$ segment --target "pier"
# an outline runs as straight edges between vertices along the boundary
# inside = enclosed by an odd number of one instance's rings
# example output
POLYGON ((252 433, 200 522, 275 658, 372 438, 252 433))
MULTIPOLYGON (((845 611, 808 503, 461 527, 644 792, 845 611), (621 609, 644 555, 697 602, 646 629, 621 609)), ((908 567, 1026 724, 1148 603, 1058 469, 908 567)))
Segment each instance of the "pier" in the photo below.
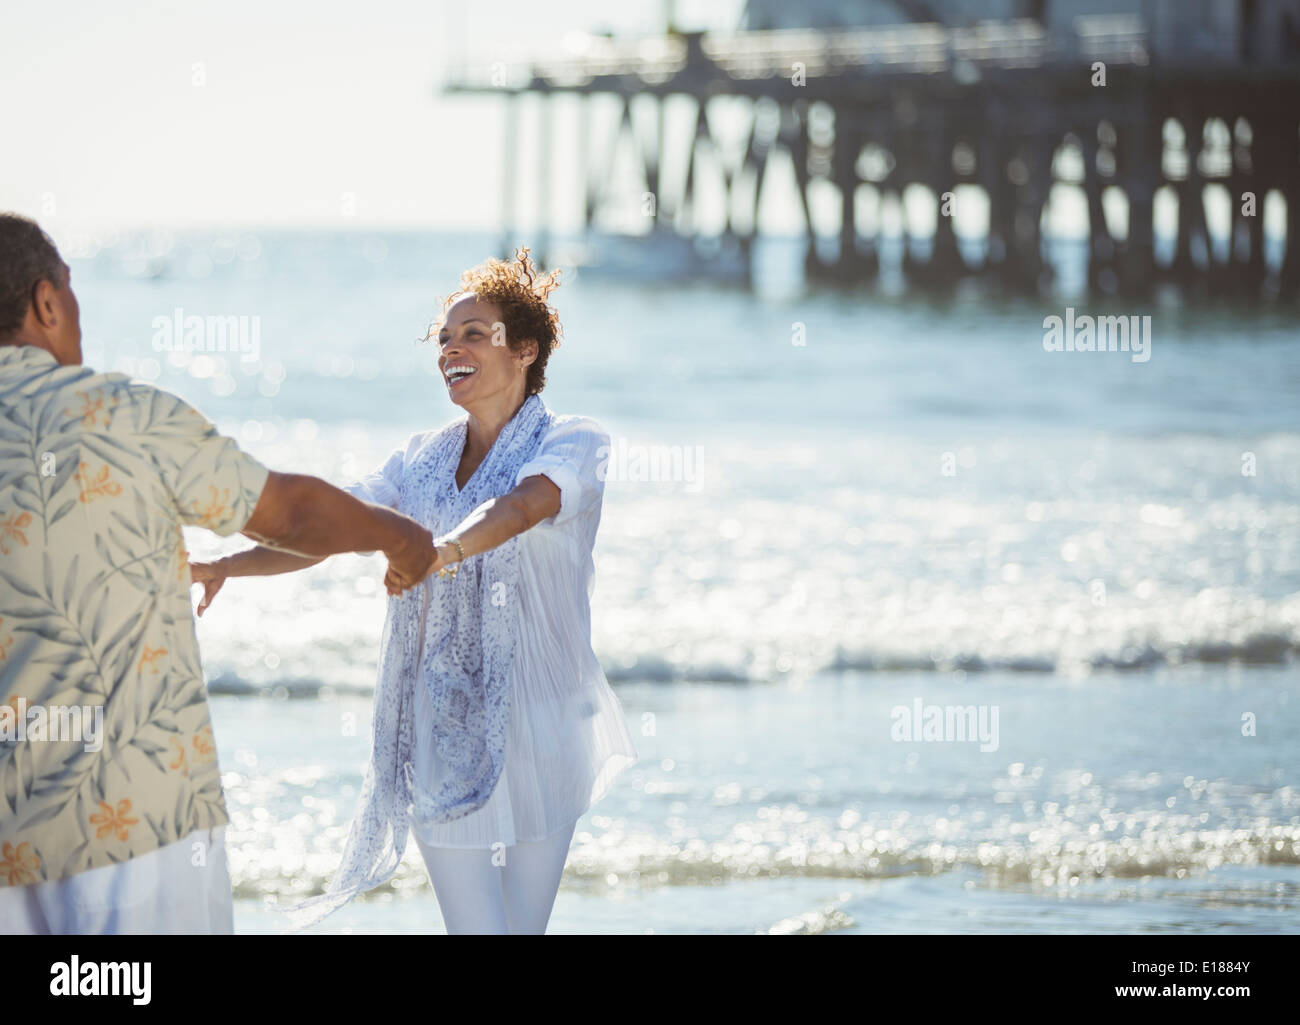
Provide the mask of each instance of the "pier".
MULTIPOLYGON (((613 96, 622 110, 606 154, 581 154, 584 227, 589 236, 608 195, 615 148, 631 138, 648 202, 644 237, 696 242, 695 252, 736 254, 747 267, 759 232, 757 211, 771 157, 788 156, 808 229, 805 265, 810 278, 863 286, 878 278, 886 245, 879 212, 913 186, 925 186, 935 205, 934 231, 922 237, 905 223, 901 269, 909 287, 945 287, 971 276, 1008 292, 1045 293, 1053 283, 1043 217, 1053 187, 1074 186, 1087 204, 1087 287, 1099 294, 1146 295, 1160 282, 1174 282, 1187 294, 1257 297, 1300 294, 1300 2, 1134 3, 1132 12, 1090 14, 1086 3, 1032 2, 988 4, 1018 16, 970 22, 965 3, 863 4, 877 19, 907 11, 914 19, 893 24, 825 25, 816 3, 787 8, 751 2, 739 28, 727 33, 677 31, 640 39, 587 36, 576 53, 517 53, 510 60, 458 65, 443 86, 446 94, 493 94, 506 105, 503 249, 513 240, 519 167, 536 167, 542 211, 551 203, 549 110, 556 96, 578 96, 586 148, 589 98, 613 96), (747 142, 731 167, 713 157, 724 150, 710 126, 709 102, 723 96, 746 103, 747 142), (665 103, 692 100, 697 112, 684 172, 665 167, 665 103), (726 223, 706 237, 698 215, 700 153, 706 149, 721 169, 726 223), (951 207, 961 186, 975 186, 988 198, 982 238, 959 239, 951 207), (838 225, 829 234, 814 227, 811 192, 829 188, 839 195, 838 225), (522 103, 541 112, 540 153, 522 154, 516 146, 522 103), (1231 216, 1226 238, 1212 236, 1204 200, 1212 187, 1225 190, 1231 216), (1176 233, 1163 248, 1155 230, 1155 207, 1161 193, 1177 202, 1176 233), (1264 229, 1266 204, 1282 202, 1285 235, 1269 251, 1264 229), (638 131, 634 114, 648 104, 657 132, 638 131), (785 27, 790 17, 806 17, 808 26, 785 27)), ((545 257, 551 238, 544 218, 536 245, 545 257)))

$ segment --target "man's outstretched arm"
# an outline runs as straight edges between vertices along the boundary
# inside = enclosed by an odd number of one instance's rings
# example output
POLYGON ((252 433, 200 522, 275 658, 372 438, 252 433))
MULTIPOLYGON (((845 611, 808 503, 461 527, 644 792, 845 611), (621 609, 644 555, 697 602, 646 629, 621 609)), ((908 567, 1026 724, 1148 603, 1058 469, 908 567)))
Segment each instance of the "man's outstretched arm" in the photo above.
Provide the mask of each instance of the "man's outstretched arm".
POLYGON ((388 560, 390 572, 404 590, 422 581, 434 564, 435 552, 431 533, 414 520, 396 511, 360 500, 318 478, 271 471, 253 513, 240 532, 263 545, 302 560, 297 566, 286 563, 280 569, 266 569, 262 572, 282 572, 308 565, 326 556, 347 552, 383 552, 388 560))

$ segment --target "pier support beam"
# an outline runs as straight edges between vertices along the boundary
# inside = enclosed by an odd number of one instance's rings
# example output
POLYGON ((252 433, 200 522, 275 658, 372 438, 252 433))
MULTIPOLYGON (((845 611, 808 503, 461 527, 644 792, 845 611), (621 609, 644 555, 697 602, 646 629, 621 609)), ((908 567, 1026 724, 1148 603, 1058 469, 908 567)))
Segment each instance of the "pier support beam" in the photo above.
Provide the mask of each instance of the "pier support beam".
POLYGON ((824 278, 824 267, 817 250, 817 240, 808 193, 811 177, 808 166, 809 147, 808 130, 808 105, 806 101, 796 101, 791 106, 782 110, 781 128, 779 138, 790 153, 796 181, 796 189, 807 227, 808 238, 805 256, 805 271, 810 278, 824 278))
POLYGON ((857 220, 857 190, 861 182, 857 170, 857 160, 865 140, 864 129, 861 113, 855 109, 837 109, 835 115, 835 132, 832 162, 832 177, 842 198, 838 261, 834 275, 842 281, 865 285, 875 280, 879 270, 878 258, 874 246, 867 252, 860 251, 858 245, 857 220))
POLYGON ((1031 126, 1027 132, 1022 125, 1011 123, 1008 101, 1000 95, 989 98, 979 158, 980 179, 989 196, 988 268, 999 285, 1011 291, 1037 293, 1045 288, 1047 268, 1042 259, 1040 223, 1050 181, 1052 145, 1045 126, 1031 126))
POLYGON ((1178 213, 1176 247, 1170 270, 1171 275, 1186 288, 1205 288, 1207 277, 1212 276, 1214 261, 1204 211, 1204 182, 1199 165, 1203 144, 1204 122, 1202 116, 1184 111, 1179 118, 1184 134, 1184 144, 1187 166, 1183 179, 1175 184, 1178 201, 1178 213), (1204 252, 1205 264, 1198 263, 1197 250, 1204 252))
POLYGON ((512 93, 507 95, 505 104, 503 151, 504 155, 503 176, 502 233, 500 247, 502 259, 510 259, 513 253, 515 225, 516 170, 517 162, 516 143, 518 132, 520 96, 512 93))
POLYGON ((1286 202, 1286 230, 1285 249, 1279 281, 1280 293, 1291 299, 1300 294, 1300 185, 1296 184, 1300 176, 1300 134, 1297 130, 1295 111, 1292 110, 1280 118, 1280 146, 1282 191, 1286 202))
POLYGON ((539 113, 540 129, 539 142, 540 148, 538 172, 539 176, 539 207, 537 217, 537 249, 539 269, 547 269, 552 261, 550 234, 551 224, 551 189, 550 185, 552 121, 552 96, 543 92, 539 97, 541 108, 539 113))
POLYGON ((1119 260, 1121 291, 1130 296, 1141 297, 1150 294, 1154 281, 1154 195, 1159 182, 1162 139, 1143 102, 1142 111, 1137 117, 1118 127, 1118 154, 1120 183, 1128 199, 1128 225, 1119 260))
POLYGON ((1099 163, 1101 148, 1099 138, 1100 125, 1087 125, 1079 132, 1084 162, 1084 177, 1083 186, 1088 206, 1089 237, 1088 286, 1093 295, 1114 293, 1118 287, 1118 277, 1115 267, 1116 244, 1106 219, 1102 196, 1105 185, 1099 163))
POLYGON ((954 228, 954 210, 945 210, 944 194, 952 190, 955 174, 953 167, 953 151, 956 144, 956 137, 951 117, 945 116, 942 125, 934 135, 934 142, 928 155, 925 183, 935 196, 935 224, 928 261, 914 268, 916 282, 927 288, 949 288, 967 273, 967 267, 960 253, 954 228))
POLYGON ((1265 260, 1263 224, 1265 190, 1257 158, 1259 139, 1256 126, 1252 121, 1249 128, 1250 142, 1241 144, 1234 156, 1230 198, 1233 228, 1233 251, 1236 268, 1236 291, 1246 298, 1259 298, 1267 273, 1267 265, 1265 260), (1255 212, 1253 216, 1243 214, 1243 197, 1246 192, 1254 193, 1255 212), (1236 242, 1239 233, 1246 251, 1238 252, 1236 242))

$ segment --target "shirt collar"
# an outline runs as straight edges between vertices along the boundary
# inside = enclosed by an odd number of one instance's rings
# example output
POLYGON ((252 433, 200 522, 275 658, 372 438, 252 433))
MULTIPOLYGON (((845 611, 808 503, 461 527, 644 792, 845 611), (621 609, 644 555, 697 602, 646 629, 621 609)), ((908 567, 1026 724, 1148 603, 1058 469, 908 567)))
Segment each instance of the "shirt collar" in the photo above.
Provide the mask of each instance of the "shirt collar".
POLYGON ((57 360, 50 352, 37 346, 17 344, 0 346, 0 368, 6 371, 52 369, 58 366, 57 360))

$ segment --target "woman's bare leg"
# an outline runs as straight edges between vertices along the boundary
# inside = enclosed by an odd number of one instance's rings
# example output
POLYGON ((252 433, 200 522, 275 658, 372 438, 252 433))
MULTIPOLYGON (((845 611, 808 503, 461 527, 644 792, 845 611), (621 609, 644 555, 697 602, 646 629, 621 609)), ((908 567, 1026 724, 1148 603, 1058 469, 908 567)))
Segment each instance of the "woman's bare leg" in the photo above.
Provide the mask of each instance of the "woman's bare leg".
POLYGON ((545 932, 557 893, 577 821, 540 841, 515 845, 505 849, 506 862, 501 871, 502 875, 506 916, 511 934, 526 934, 539 935, 545 932))
POLYGON ((476 934, 504 935, 510 932, 507 920, 503 892, 503 869, 493 864, 493 850, 463 849, 427 846, 416 837, 416 842, 423 857, 449 935, 476 934))

